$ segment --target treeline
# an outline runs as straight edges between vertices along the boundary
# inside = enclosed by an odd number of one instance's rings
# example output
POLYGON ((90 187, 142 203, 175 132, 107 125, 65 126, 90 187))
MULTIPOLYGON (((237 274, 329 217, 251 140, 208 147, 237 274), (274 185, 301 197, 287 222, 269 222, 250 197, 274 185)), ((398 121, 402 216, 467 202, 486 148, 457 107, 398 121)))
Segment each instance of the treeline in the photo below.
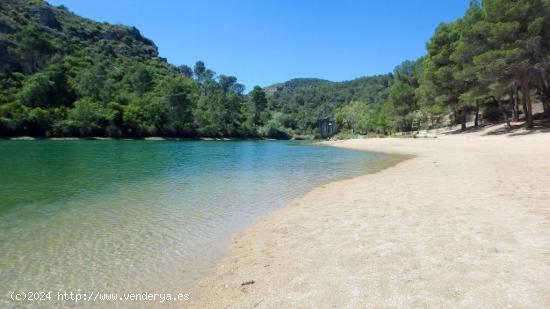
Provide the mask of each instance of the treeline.
POLYGON ((521 115, 525 120, 527 129, 533 127, 533 100, 540 102, 544 110, 543 117, 550 118, 550 0, 485 0, 470 2, 470 6, 463 17, 454 22, 440 25, 427 45, 428 54, 417 61, 405 61, 393 71, 393 84, 389 87, 387 100, 379 104, 359 100, 335 110, 335 116, 343 129, 358 133, 375 133, 386 134, 398 131, 409 131, 440 126, 446 123, 460 124, 464 130, 469 119, 473 120, 476 126, 482 121, 505 121, 510 129, 510 120, 518 121, 521 115))
POLYGON ((549 82, 550 56, 550 0, 498 0, 472 1, 465 15, 457 21, 439 26, 427 45, 427 55, 416 61, 405 61, 389 74, 339 82, 314 79, 296 79, 262 89, 256 86, 248 95, 235 76, 217 74, 199 60, 193 67, 172 65, 158 55, 157 47, 135 28, 96 22, 77 16, 64 7, 54 7, 41 0, 2 0, 0 7, 0 135, 141 137, 146 136, 209 137, 262 137, 285 138, 316 135, 318 118, 334 118, 343 132, 389 134, 399 131, 409 131, 460 123, 464 129, 467 122, 525 120, 527 127, 533 127, 533 102, 542 103, 546 117, 550 118, 550 86, 549 82))
POLYGON ((261 136, 285 138, 294 133, 281 125, 282 117, 267 111, 266 95, 260 87, 254 88, 248 95, 244 95, 244 86, 238 83, 236 77, 216 73, 199 60, 192 68, 186 65, 175 67, 159 57, 156 46, 135 28, 99 23, 74 15, 64 7, 54 7, 42 1, 24 0, 9 0, 0 2, 0 121, 0 136, 26 135, 37 136, 98 136, 121 137, 165 136, 184 137, 206 136, 253 137, 261 136))
POLYGON ((265 88, 268 100, 268 108, 273 111, 278 111, 280 116, 287 120, 282 123, 285 128, 289 128, 295 132, 317 132, 317 120, 324 118, 333 118, 336 110, 356 101, 360 101, 370 106, 378 106, 387 99, 389 88, 393 81, 392 74, 359 78, 350 81, 338 82, 307 78, 293 79, 284 83, 276 84, 265 88))

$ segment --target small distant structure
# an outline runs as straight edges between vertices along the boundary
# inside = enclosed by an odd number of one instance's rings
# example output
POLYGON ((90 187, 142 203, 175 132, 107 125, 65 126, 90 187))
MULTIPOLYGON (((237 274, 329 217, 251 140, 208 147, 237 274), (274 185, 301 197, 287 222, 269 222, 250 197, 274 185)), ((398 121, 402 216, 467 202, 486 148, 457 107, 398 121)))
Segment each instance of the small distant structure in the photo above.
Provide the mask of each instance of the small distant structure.
POLYGON ((332 137, 337 131, 337 127, 336 123, 333 119, 329 118, 319 118, 317 121, 317 127, 319 131, 319 134, 321 138, 326 139, 332 137))

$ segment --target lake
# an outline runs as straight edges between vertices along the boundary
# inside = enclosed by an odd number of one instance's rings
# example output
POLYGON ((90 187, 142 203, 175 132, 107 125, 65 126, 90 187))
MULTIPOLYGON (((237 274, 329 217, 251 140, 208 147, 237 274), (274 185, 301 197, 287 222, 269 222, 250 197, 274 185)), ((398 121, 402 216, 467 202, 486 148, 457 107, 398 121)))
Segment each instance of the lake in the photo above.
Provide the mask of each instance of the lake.
POLYGON ((386 155, 319 146, 308 142, 280 141, 13 141, 2 140, 0 146, 0 296, 14 290, 32 291, 57 290, 153 291, 164 291, 177 289, 193 282, 224 253, 230 238, 259 216, 288 203, 318 185, 339 179, 363 174, 377 168, 387 159, 386 155))

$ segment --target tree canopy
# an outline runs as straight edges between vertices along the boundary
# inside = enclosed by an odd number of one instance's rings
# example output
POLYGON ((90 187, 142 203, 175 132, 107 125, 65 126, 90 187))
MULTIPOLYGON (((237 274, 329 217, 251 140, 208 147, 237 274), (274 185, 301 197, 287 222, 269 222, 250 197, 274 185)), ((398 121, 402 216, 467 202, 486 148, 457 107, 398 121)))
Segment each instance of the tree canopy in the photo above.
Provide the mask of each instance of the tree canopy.
POLYGON ((141 137, 155 135, 182 137, 269 137, 284 138, 316 135, 318 119, 333 118, 341 130, 364 134, 389 134, 399 131, 411 131, 450 124, 461 124, 465 130, 467 122, 473 119, 476 126, 482 121, 504 121, 524 119, 528 128, 534 124, 533 103, 542 104, 546 117, 550 118, 550 0, 496 0, 472 1, 464 16, 453 22, 441 24, 427 43, 427 55, 413 61, 407 60, 395 67, 392 73, 339 82, 309 78, 295 79, 263 88, 256 86, 246 95, 244 87, 235 76, 217 73, 200 60, 193 65, 172 65, 158 55, 158 51, 153 42, 142 36, 136 28, 97 22, 77 16, 64 7, 54 7, 44 1, 28 0, 4 0, 0 5, 0 135, 141 137))

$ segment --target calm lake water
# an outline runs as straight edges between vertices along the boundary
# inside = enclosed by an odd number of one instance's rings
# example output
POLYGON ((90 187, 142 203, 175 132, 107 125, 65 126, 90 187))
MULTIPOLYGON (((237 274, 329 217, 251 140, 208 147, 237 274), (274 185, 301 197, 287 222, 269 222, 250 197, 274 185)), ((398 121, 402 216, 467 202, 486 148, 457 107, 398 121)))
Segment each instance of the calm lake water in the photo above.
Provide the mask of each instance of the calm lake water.
POLYGON ((341 178, 359 175, 374 169, 386 159, 385 155, 318 146, 304 142, 277 141, 0 141, 0 296, 6 301, 4 295, 13 290, 32 291, 57 290, 101 290, 118 292, 141 291, 172 291, 193 281, 225 251, 229 239, 258 216, 283 205, 318 185, 341 178))

